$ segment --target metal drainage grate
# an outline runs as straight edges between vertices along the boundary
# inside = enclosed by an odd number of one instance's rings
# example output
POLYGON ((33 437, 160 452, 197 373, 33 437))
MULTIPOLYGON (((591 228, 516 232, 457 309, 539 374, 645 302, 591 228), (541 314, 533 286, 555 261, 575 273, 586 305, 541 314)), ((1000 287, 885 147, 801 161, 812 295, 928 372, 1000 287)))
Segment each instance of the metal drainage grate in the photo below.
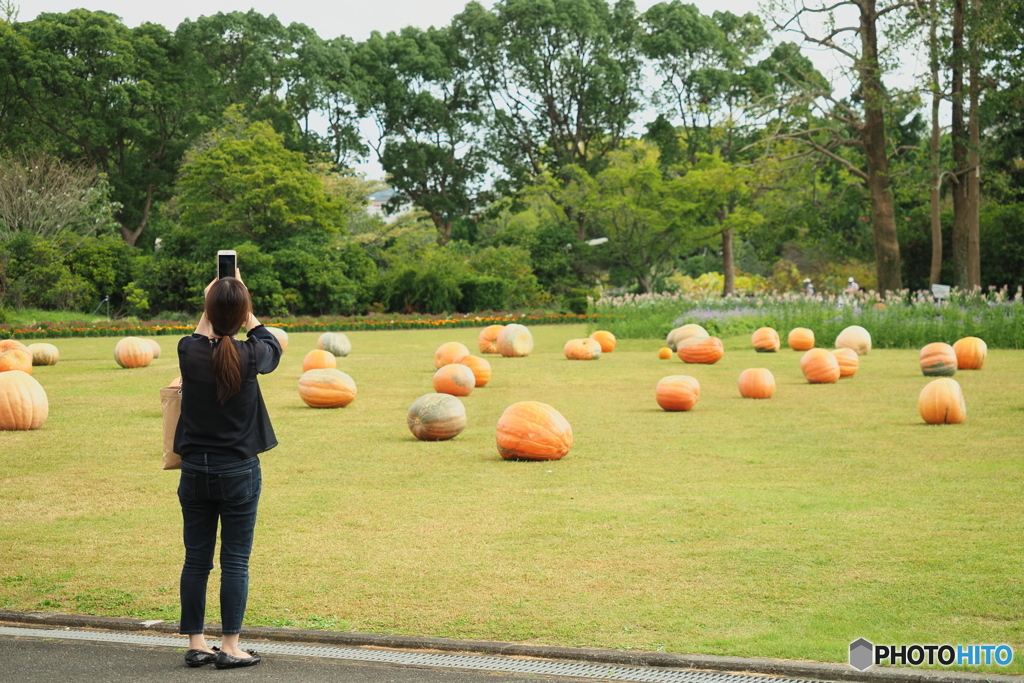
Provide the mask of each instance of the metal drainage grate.
MULTIPOLYGON (((604 680, 629 681, 648 683, 763 683, 767 680, 777 683, 812 683, 808 681, 675 669, 658 669, 544 660, 531 660, 489 656, 421 653, 404 651, 299 645, 271 642, 265 642, 258 645, 259 653, 383 663, 411 666, 547 675, 604 680)), ((187 648, 187 639, 180 637, 111 632, 77 631, 10 627, 0 627, 0 635, 117 643, 179 648, 187 648)))

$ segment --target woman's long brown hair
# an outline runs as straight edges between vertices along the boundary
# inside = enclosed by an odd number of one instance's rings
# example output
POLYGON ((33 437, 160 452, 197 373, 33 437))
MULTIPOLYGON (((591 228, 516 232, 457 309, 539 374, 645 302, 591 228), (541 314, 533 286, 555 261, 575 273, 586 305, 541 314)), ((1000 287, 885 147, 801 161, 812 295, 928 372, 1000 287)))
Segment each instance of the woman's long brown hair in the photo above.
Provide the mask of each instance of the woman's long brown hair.
POLYGON ((222 337, 214 348, 212 356, 218 403, 225 405, 239 390, 242 382, 241 362, 237 350, 229 337, 237 333, 248 318, 251 311, 251 300, 248 290, 242 282, 232 277, 226 277, 213 284, 206 298, 205 307, 206 314, 215 334, 222 337))

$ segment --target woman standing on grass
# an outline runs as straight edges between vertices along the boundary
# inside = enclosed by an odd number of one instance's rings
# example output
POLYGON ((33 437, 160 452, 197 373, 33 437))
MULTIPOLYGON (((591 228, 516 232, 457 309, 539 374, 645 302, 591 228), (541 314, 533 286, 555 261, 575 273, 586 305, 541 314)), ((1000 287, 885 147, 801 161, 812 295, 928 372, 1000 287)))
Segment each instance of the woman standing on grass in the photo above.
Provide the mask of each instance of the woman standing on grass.
POLYGON ((194 334, 179 341, 178 352, 182 384, 181 413, 175 435, 174 450, 182 456, 181 477, 178 492, 184 523, 185 558, 180 581, 181 614, 180 633, 189 635, 189 649, 184 658, 190 668, 212 663, 218 668, 248 667, 261 661, 258 654, 238 648, 248 591, 248 566, 262 481, 258 454, 278 445, 255 376, 273 371, 278 365, 282 350, 276 338, 253 316, 250 296, 236 269, 236 276, 215 280, 205 290, 205 308, 194 334), (204 634, 207 582, 213 563, 219 521, 221 528, 221 591, 222 641, 220 651, 207 645, 204 634), (243 342, 233 338, 244 324, 248 339, 243 342))

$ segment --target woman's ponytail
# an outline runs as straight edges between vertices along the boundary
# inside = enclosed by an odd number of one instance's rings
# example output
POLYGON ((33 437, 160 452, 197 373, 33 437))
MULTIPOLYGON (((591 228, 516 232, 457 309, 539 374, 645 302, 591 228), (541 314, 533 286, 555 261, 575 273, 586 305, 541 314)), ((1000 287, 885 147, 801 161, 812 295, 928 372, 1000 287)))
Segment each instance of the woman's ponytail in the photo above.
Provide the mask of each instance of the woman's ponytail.
POLYGON ((213 285, 206 298, 206 313, 215 334, 220 337, 214 348, 212 355, 218 402, 223 406, 241 389, 242 379, 241 359, 230 337, 236 334, 248 318, 251 311, 251 300, 247 289, 242 282, 234 278, 228 277, 220 280, 213 285))
POLYGON ((242 381, 241 364, 238 352, 234 345, 229 337, 224 337, 215 345, 212 356, 217 392, 217 400, 222 405, 226 404, 230 398, 239 391, 242 381))

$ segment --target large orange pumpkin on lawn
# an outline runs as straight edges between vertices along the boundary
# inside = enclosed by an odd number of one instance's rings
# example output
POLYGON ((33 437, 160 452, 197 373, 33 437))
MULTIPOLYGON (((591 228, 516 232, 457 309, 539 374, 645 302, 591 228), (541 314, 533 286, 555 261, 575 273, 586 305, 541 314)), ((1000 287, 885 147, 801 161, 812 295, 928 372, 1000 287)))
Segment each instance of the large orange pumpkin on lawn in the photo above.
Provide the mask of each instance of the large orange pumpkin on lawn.
POLYGON ((281 348, 282 352, 287 350, 289 339, 287 332, 285 330, 275 327, 266 326, 265 329, 274 335, 278 341, 281 348))
POLYGON ((589 335, 589 338, 598 342, 602 353, 610 353, 614 351, 617 341, 615 336, 611 332, 605 331, 596 331, 589 335))
POLYGON ((45 343, 35 343, 28 346, 27 350, 32 356, 32 362, 34 366, 46 366, 55 365, 59 359, 59 350, 53 344, 45 343))
POLYGON ((859 368, 859 356, 856 351, 850 348, 837 348, 831 352, 839 364, 840 372, 840 378, 850 378, 856 375, 859 368))
POLYGON ((925 376, 953 376, 958 368, 957 356, 952 346, 942 342, 933 342, 922 348, 919 355, 921 370, 925 376))
POLYGON ((837 337, 835 341, 835 348, 847 348, 853 350, 859 355, 865 355, 871 350, 872 342, 870 334, 865 328, 857 325, 853 325, 845 328, 837 337))
POLYGON ((346 406, 353 402, 357 394, 357 388, 351 377, 345 373, 333 368, 307 370, 299 377, 298 388, 300 398, 309 406, 315 408, 334 408, 346 406))
POLYGON ((489 381, 492 375, 492 370, 488 360, 476 356, 468 355, 456 360, 456 363, 466 366, 472 371, 475 378, 475 387, 479 388, 485 386, 489 381))
POLYGON ((11 371, 22 371, 31 375, 33 363, 31 353, 24 349, 18 348, 11 348, 6 351, 0 352, 0 373, 11 371))
POLYGON ((161 357, 162 350, 159 344, 156 340, 149 338, 145 338, 145 340, 150 346, 153 352, 153 359, 157 359, 161 357))
POLYGON ((556 460, 566 456, 573 443, 573 436, 571 427, 565 418, 550 405, 536 401, 522 401, 514 404, 505 409, 499 419, 496 430, 496 438, 498 450, 502 458, 509 460, 556 460))
POLYGON ((840 377, 841 373, 838 360, 832 353, 824 349, 814 347, 803 355, 800 362, 802 372, 809 383, 836 383, 840 377))
POLYGON ((683 362, 698 364, 714 364, 724 356, 724 349, 721 339, 714 337, 703 338, 691 337, 681 341, 677 347, 677 354, 683 362))
POLYGON ((963 422, 966 416, 966 407, 960 384, 951 378, 943 378, 931 381, 921 390, 918 403, 919 413, 924 421, 929 424, 954 424, 963 422))
POLYGON ((336 357, 346 357, 351 351, 351 343, 346 334, 338 332, 324 332, 318 339, 317 348, 330 353, 336 357))
POLYGON ((791 330, 788 335, 787 342, 788 346, 793 350, 798 351, 806 351, 814 348, 815 338, 813 331, 807 328, 798 327, 791 330))
POLYGON ((457 342, 448 342, 443 344, 435 351, 434 360, 435 368, 438 368, 455 363, 456 359, 470 355, 468 348, 464 344, 457 342))
POLYGON ((486 354, 498 354, 497 340, 499 335, 505 326, 503 325, 490 325, 482 330, 478 336, 478 347, 480 352, 486 354))
POLYGON ((303 360, 302 367, 303 372, 315 369, 336 368, 337 364, 335 355, 325 350, 315 349, 308 352, 303 360))
POLYGON ((508 324, 500 333, 497 340, 497 347, 500 354, 505 357, 524 357, 529 355, 532 351, 534 347, 533 338, 527 327, 520 324, 508 324))
POLYGON ((0 353, 4 352, 13 348, 19 348, 23 350, 27 350, 26 345, 19 341, 14 339, 6 339, 1 341, 0 342, 0 353))
POLYGON ((37 380, 23 371, 14 370, 0 373, 0 430, 30 430, 39 429, 48 417, 48 400, 44 390, 37 380))
POLYGON ((588 338, 586 339, 574 339, 567 342, 563 348, 563 353, 566 358, 570 360, 591 360, 600 358, 602 351, 600 343, 593 339, 588 338))
POLYGON ((453 363, 444 366, 437 370, 433 377, 433 384, 435 392, 449 394, 455 396, 468 396, 476 385, 476 379, 471 369, 465 365, 453 363))
POLYGON ((666 344, 673 352, 677 351, 679 343, 685 339, 695 337, 702 338, 706 338, 710 336, 705 329, 700 324, 691 323, 671 330, 667 336, 666 340, 666 344))
POLYGON ((454 396, 443 393, 430 393, 417 398, 410 407, 407 414, 407 424, 410 430, 417 439, 425 441, 438 441, 452 439, 464 430, 467 420, 465 408, 461 401, 454 396))
POLYGON ((748 368, 740 374, 738 382, 739 390, 742 397, 756 399, 767 399, 772 397, 776 388, 776 383, 773 374, 767 368, 748 368))
POLYGON ((776 330, 770 327, 761 327, 753 333, 751 341, 756 351, 761 353, 768 352, 777 352, 781 346, 780 338, 776 330))
POLYGON ((662 378, 656 385, 656 401, 661 408, 667 411, 688 411, 694 407, 700 397, 700 385, 695 378, 685 375, 674 375, 662 378))
POLYGON ((952 345, 957 359, 957 368, 960 370, 980 370, 985 362, 987 355, 987 345, 982 339, 975 337, 966 337, 957 341, 952 345))
POLYGON ((115 361, 123 368, 136 368, 148 366, 153 359, 153 351, 151 346, 146 340, 136 337, 125 337, 118 342, 115 347, 114 352, 115 361))

